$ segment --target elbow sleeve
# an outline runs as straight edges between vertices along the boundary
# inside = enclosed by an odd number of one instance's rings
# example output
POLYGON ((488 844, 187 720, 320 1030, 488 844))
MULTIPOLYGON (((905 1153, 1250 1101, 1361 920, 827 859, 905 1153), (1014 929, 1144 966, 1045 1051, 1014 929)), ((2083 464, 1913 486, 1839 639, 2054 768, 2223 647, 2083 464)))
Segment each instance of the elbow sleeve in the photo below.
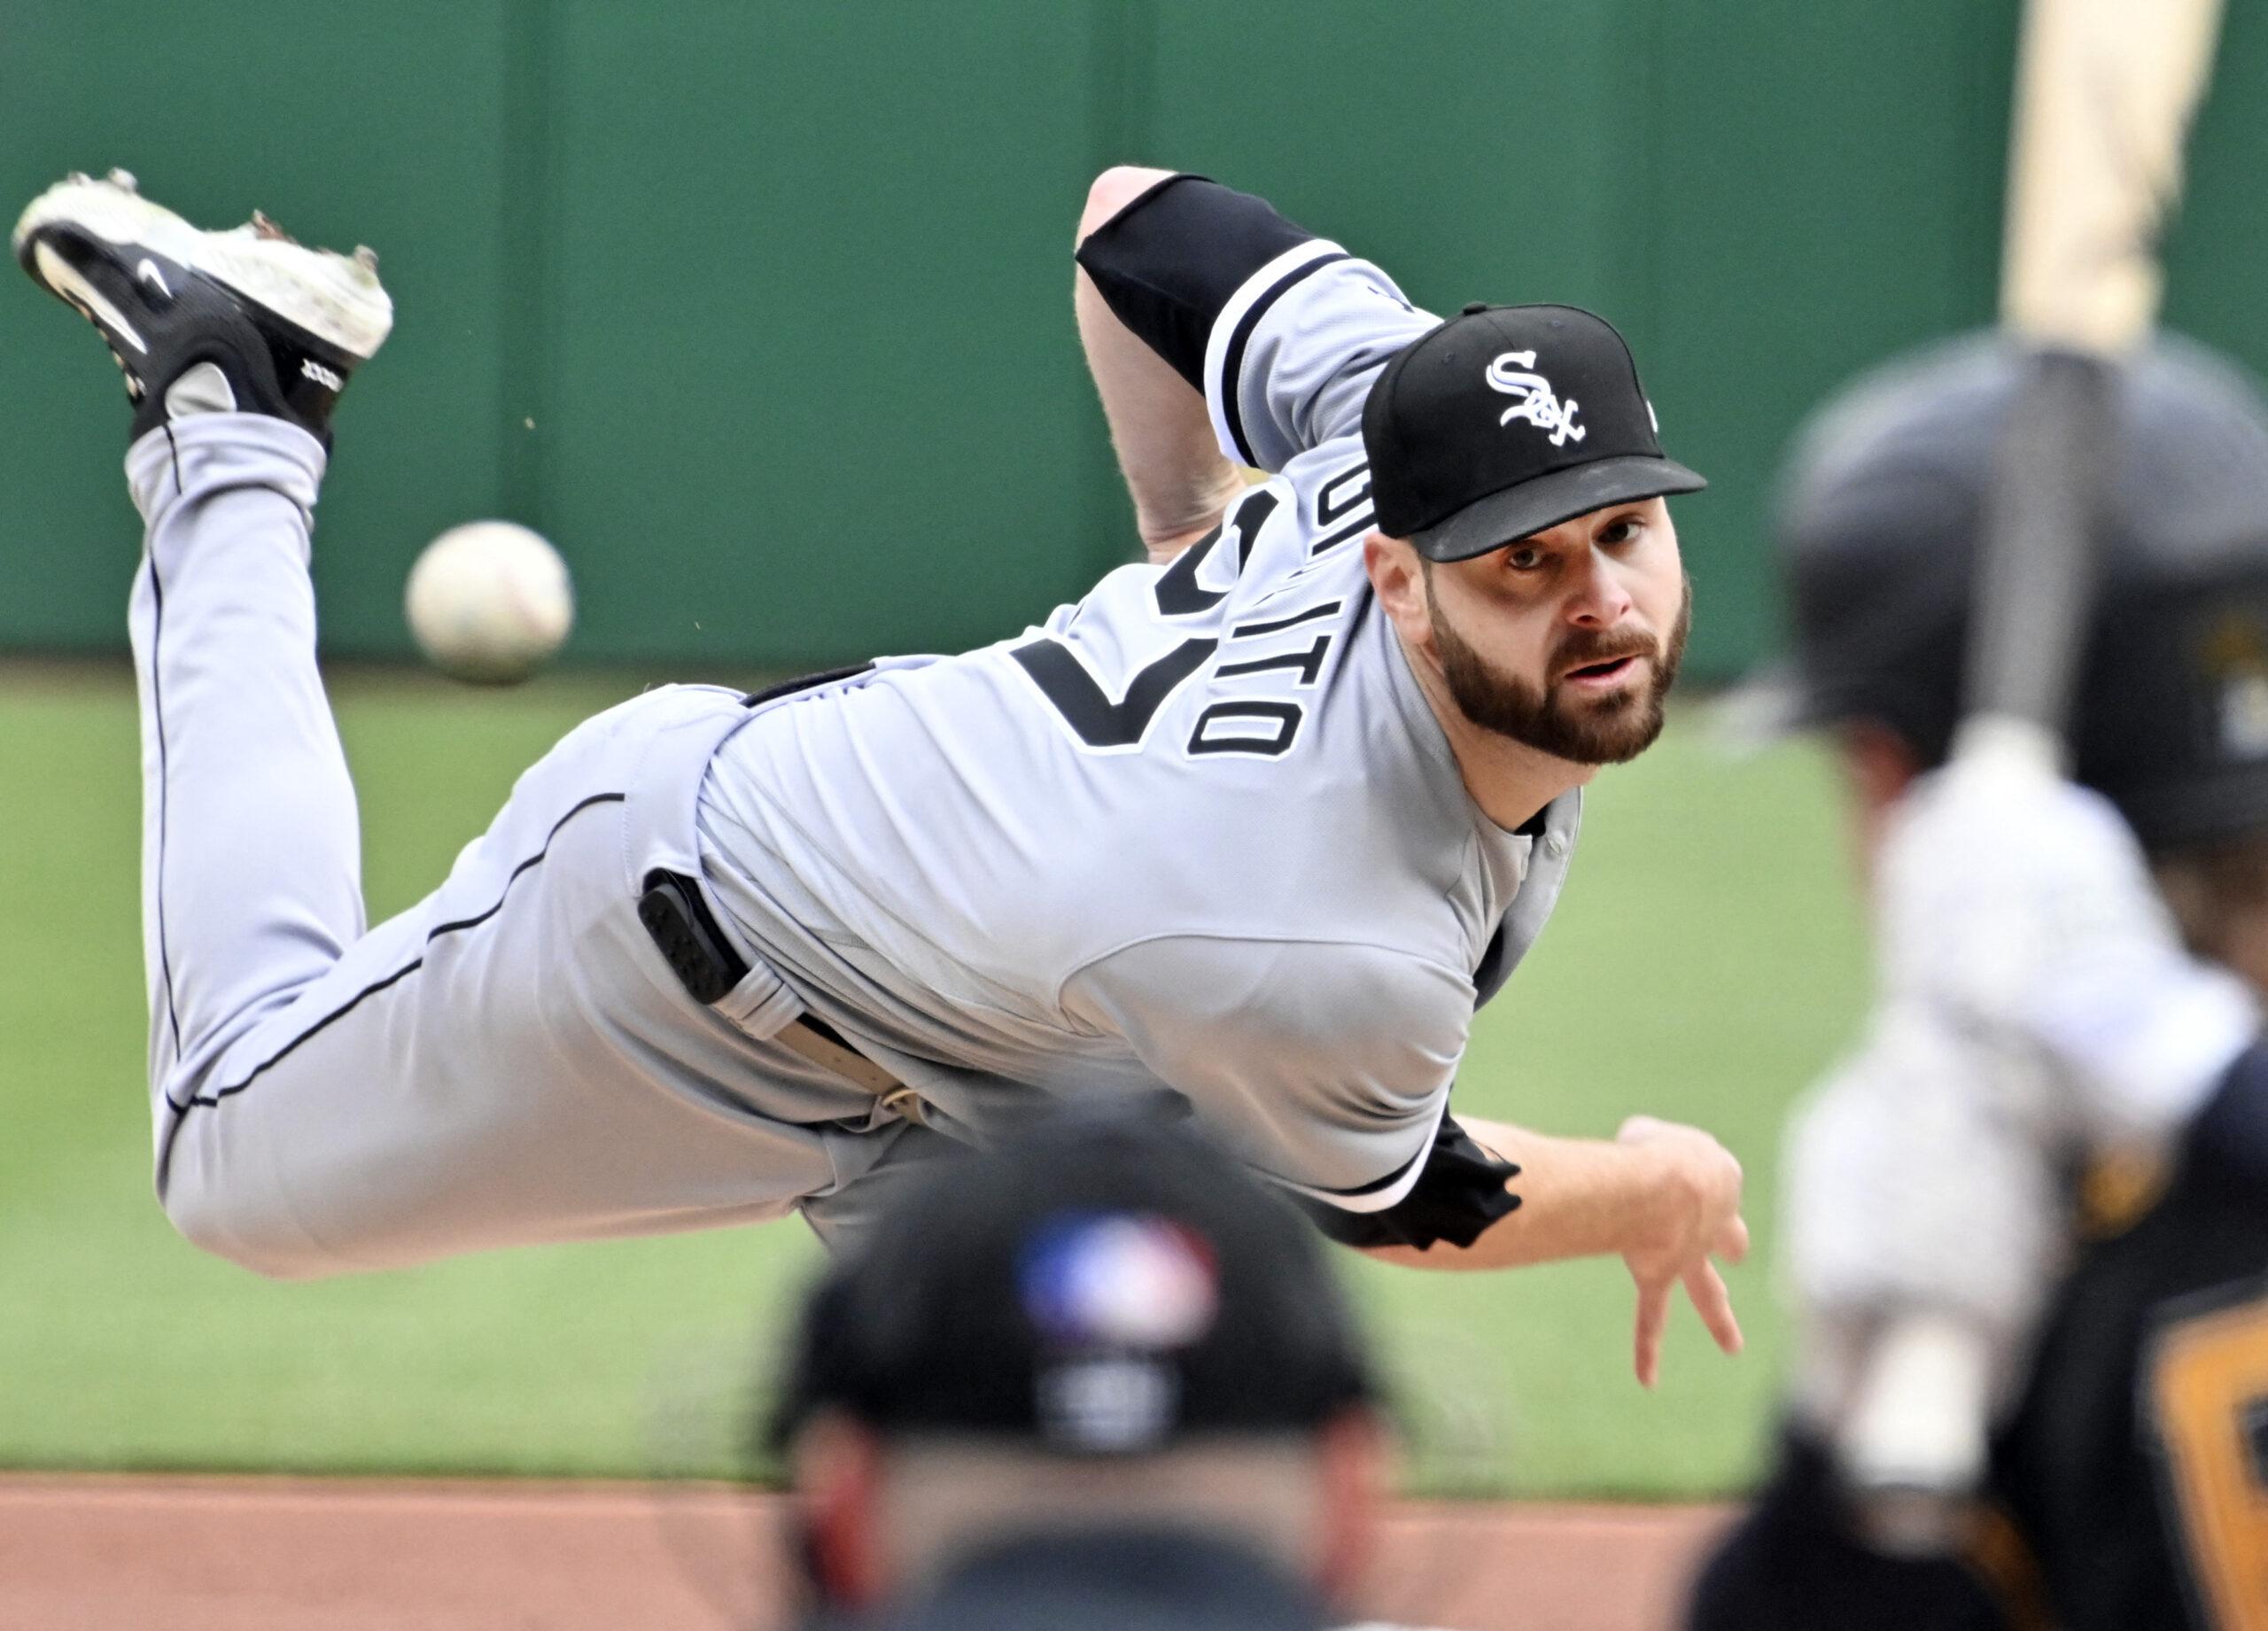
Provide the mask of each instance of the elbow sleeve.
POLYGON ((1203 392, 1207 345, 1214 322, 1247 279, 1285 251, 1310 240, 1314 236, 1286 220, 1263 199, 1227 188, 1203 177, 1182 174, 1160 183, 1089 235, 1076 251, 1077 263, 1088 272, 1115 316, 1194 387, 1203 392))

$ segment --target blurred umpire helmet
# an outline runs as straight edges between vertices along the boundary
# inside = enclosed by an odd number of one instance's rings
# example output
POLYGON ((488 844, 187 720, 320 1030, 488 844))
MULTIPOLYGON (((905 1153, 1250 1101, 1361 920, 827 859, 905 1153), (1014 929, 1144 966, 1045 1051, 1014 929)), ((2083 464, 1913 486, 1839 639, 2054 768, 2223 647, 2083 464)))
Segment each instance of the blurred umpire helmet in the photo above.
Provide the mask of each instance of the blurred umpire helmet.
MULTIPOLYGON (((2268 416, 2252 384, 2229 361, 2194 343, 2165 336, 2119 371, 2115 397, 2114 469, 2099 602, 2070 731, 2076 777, 2111 798, 2152 850, 2211 843, 2268 825, 2268 416)), ((1937 345, 1867 374, 1816 412, 1798 438, 1780 492, 1776 533, 1794 632, 1792 667, 1775 680, 1781 722, 1817 726, 1871 719, 1892 729, 1930 765, 1944 759, 1961 710, 1969 598, 2000 434, 2024 369, 2020 352, 1992 334, 1937 345)))

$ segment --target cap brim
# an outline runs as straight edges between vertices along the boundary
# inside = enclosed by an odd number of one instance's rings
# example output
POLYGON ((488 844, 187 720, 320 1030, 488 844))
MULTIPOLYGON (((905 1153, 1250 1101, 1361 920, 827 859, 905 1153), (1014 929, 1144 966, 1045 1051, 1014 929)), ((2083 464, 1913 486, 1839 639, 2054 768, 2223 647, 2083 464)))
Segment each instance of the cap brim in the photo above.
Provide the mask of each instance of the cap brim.
POLYGON ((1418 531, 1410 540, 1420 554, 1437 563, 1474 557, 1600 508, 1643 499, 1702 490, 1708 484, 1696 471, 1666 458, 1619 454, 1545 474, 1475 501, 1438 524, 1418 531))

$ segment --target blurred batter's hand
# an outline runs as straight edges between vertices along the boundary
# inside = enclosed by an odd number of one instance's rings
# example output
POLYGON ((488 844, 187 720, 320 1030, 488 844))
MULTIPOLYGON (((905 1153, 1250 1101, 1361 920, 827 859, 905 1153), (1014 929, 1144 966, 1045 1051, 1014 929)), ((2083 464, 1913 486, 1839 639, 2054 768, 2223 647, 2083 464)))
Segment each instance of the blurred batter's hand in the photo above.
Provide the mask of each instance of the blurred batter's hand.
MULTIPOLYGON (((2054 1153, 2009 1107, 2054 1096, 2054 1084, 2028 1050, 1995 1050, 1932 1008, 1912 1001, 1877 1007, 1860 1047, 1798 1104, 1782 1163, 1783 1232, 1790 1286, 1801 1316, 1819 1326, 1860 1331, 1912 1309, 1954 1315, 1986 1338, 2003 1372, 2012 1364, 2060 1264, 2065 1227, 2054 1153)), ((1837 1400, 1847 1390, 1841 1377, 1805 1384, 1814 1396, 1837 1400)))
POLYGON ((1890 829, 1876 875, 1882 998, 1886 1007, 1919 1006, 2002 1049, 2039 1051, 2060 1079, 2047 1091, 1997 1107, 2050 1146, 2075 1139, 2091 1147, 2160 1144, 2182 1124, 2258 1028, 2253 1000, 2232 974, 2195 961, 2184 948, 2132 832, 2108 801, 2071 783, 1991 758, 1969 758, 1920 781, 1903 802, 1890 829))

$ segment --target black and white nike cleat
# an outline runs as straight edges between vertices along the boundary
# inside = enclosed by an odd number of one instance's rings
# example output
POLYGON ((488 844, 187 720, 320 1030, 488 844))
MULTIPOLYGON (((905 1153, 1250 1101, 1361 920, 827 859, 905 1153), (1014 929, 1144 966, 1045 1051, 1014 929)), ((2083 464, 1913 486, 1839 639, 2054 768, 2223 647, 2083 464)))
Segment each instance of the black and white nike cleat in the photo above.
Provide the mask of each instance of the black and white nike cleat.
POLYGON ((118 361, 135 407, 134 438, 190 412, 247 411, 284 418, 330 444, 330 416, 353 369, 377 352, 392 325, 392 302, 378 282, 376 254, 361 247, 351 257, 299 245, 263 217, 228 231, 205 231, 139 195, 133 176, 115 169, 101 181, 75 174, 35 198, 13 228, 12 248, 29 276, 97 325, 118 361))

